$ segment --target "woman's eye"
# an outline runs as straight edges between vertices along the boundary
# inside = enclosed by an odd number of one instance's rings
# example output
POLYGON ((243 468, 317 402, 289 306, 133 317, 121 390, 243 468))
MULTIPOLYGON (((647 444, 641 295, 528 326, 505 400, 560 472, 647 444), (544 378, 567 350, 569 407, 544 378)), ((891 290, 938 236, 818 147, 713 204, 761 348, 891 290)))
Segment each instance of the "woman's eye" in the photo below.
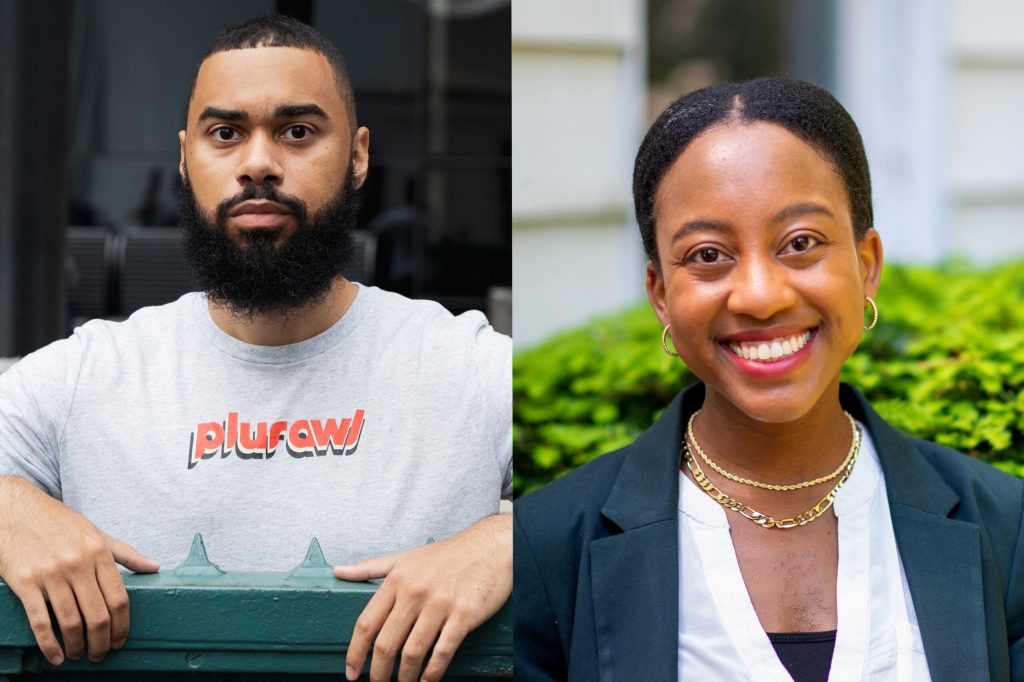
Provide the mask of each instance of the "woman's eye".
POLYGON ((705 263, 714 263, 719 260, 720 254, 717 249, 708 247, 700 250, 697 255, 700 260, 705 263))
POLYGON ((789 243, 789 245, 793 251, 800 252, 806 251, 818 243, 818 240, 808 235, 801 235, 792 239, 789 243))
POLYGON ((722 258, 722 254, 719 249, 712 247, 704 247, 693 252, 687 257, 686 261, 690 263, 696 262, 702 264, 714 264, 720 262, 722 258))

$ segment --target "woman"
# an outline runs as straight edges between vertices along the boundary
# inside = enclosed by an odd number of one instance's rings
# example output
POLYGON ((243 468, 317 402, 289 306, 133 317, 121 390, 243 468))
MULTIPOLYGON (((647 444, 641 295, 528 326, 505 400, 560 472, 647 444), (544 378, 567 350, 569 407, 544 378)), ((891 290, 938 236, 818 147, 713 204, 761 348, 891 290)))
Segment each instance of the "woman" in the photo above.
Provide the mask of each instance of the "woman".
POLYGON ((524 679, 623 680, 1004 680, 1024 678, 1024 545, 1021 541, 1022 482, 948 448, 908 438, 884 422, 856 390, 839 382, 840 367, 876 320, 882 245, 872 223, 870 180, 861 137, 846 111, 827 92, 804 82, 772 78, 707 88, 681 97, 652 125, 637 155, 632 191, 647 257, 648 298, 664 327, 661 348, 683 360, 703 382, 682 392, 635 444, 610 453, 517 502, 515 510, 516 677, 524 679))

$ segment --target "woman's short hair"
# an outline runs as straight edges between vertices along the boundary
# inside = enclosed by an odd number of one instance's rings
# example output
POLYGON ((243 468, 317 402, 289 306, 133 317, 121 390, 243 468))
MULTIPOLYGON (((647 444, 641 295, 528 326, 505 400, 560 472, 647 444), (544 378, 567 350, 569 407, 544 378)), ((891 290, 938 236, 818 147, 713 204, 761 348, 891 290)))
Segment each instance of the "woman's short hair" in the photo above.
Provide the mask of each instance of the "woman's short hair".
POLYGON ((696 137, 713 126, 728 123, 770 122, 780 125, 815 148, 829 160, 843 180, 849 199, 854 232, 859 241, 873 224, 870 176, 862 139, 851 116, 828 91, 806 82, 782 77, 766 77, 744 82, 718 84, 689 93, 679 98, 662 113, 648 131, 639 149, 634 166, 633 189, 635 211, 647 256, 659 268, 655 229, 656 195, 662 179, 670 167, 696 137))

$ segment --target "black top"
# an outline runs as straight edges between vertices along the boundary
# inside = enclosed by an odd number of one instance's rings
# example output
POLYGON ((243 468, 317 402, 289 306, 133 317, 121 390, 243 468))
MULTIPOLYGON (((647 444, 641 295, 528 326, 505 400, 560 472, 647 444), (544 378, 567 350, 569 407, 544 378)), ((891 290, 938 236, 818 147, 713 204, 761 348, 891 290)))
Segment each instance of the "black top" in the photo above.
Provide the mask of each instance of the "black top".
POLYGON ((795 682, 826 682, 828 678, 836 639, 836 630, 819 632, 767 633, 778 657, 795 682))

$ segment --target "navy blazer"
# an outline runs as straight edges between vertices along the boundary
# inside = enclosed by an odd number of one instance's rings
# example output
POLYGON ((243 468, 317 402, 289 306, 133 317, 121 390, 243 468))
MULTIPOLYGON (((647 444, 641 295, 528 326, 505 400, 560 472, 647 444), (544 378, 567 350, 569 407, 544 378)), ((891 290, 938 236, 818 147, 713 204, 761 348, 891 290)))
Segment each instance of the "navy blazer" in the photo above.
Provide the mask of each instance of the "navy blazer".
MULTIPOLYGON (((678 618, 678 460, 685 419, 703 403, 703 386, 694 386, 678 395, 655 424, 628 447, 602 456, 516 502, 514 509, 514 659, 516 680, 675 681, 677 674, 678 618)), ((914 604, 933 682, 1024 680, 1024 546, 1021 542, 1024 482, 949 448, 905 436, 886 423, 859 392, 844 384, 840 395, 843 407, 866 426, 874 442, 885 478, 895 536, 914 604)))

